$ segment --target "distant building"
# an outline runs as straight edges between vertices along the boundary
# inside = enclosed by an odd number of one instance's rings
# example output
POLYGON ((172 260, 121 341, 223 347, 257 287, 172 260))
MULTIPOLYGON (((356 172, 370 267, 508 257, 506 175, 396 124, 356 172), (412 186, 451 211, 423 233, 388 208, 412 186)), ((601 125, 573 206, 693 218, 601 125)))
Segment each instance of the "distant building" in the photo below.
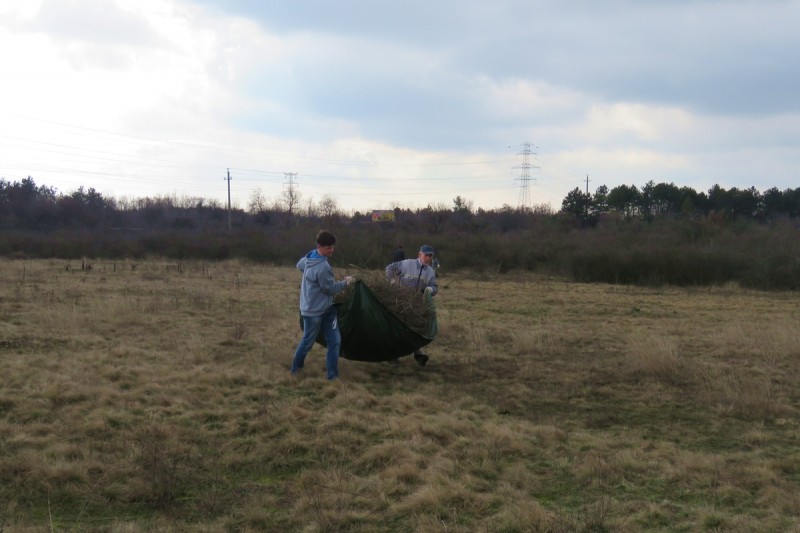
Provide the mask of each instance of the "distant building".
POLYGON ((372 222, 394 222, 395 218, 395 214, 394 210, 372 210, 372 222))

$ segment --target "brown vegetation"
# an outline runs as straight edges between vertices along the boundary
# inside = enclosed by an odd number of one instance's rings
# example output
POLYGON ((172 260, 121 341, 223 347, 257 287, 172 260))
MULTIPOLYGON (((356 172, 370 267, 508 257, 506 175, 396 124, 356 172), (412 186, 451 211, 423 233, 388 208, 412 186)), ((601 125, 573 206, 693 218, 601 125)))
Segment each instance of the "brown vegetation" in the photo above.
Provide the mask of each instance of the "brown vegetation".
MULTIPOLYGON (((428 300, 420 296, 419 292, 399 283, 394 283, 387 279, 384 271, 359 270, 354 277, 366 285, 381 304, 393 315, 414 332, 424 335, 430 330, 430 322, 435 315, 435 307, 430 305, 428 300)), ((353 290, 353 285, 349 285, 347 289, 335 297, 334 302, 340 302, 350 298, 353 290)))
POLYGON ((97 190, 80 188, 67 196, 27 178, 13 183, 0 178, 0 257, 77 259, 84 257, 119 260, 164 257, 174 261, 239 259, 262 263, 293 265, 297 257, 314 246, 311 237, 324 227, 343 237, 334 261, 370 269, 384 268, 398 242, 412 247, 424 243, 433 244, 449 272, 468 270, 501 273, 522 270, 579 281, 641 285, 718 286, 733 282, 745 287, 769 290, 800 290, 800 189, 758 191, 754 188, 726 190, 715 184, 706 194, 672 184, 648 182, 640 189, 625 184, 609 191, 604 185, 592 196, 577 189, 570 193, 557 213, 546 206, 472 210, 471 202, 457 195, 451 207, 443 203, 415 210, 395 208, 392 222, 373 222, 369 212, 344 214, 330 196, 298 212, 295 198, 269 208, 257 194, 246 211, 239 208, 223 209, 220 203, 192 197, 166 197, 119 201, 103 197, 97 190))
POLYGON ((309 356, 304 379, 293 380, 288 373, 291 355, 300 335, 297 319, 297 271, 238 262, 92 261, 90 270, 77 261, 0 261, 0 528, 12 531, 70 530, 115 531, 595 531, 793 531, 800 527, 800 454, 797 450, 800 334, 796 296, 790 293, 749 291, 734 285, 712 288, 655 288, 569 283, 527 274, 442 276, 437 303, 439 333, 425 369, 402 357, 399 364, 340 361, 341 386, 324 380, 324 350, 317 346, 309 356))

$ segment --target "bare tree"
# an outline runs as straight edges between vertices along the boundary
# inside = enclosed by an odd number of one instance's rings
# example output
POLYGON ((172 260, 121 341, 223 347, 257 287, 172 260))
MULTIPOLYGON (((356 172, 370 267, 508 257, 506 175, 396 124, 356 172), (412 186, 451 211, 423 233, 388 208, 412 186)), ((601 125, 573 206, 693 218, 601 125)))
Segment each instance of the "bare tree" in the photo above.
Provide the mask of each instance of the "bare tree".
POLYGON ((269 213, 269 207, 267 203, 267 198, 263 196, 261 189, 257 189, 252 192, 248 205, 248 211, 254 218, 256 222, 263 225, 267 225, 272 221, 269 213))
POLYGON ((248 205, 248 212, 251 214, 258 214, 267 211, 267 199, 263 195, 261 189, 255 189, 251 194, 250 199, 248 205))
POLYGON ((282 193, 282 201, 291 221, 300 204, 301 194, 291 179, 282 193))
POLYGON ((318 209, 314 202, 313 197, 309 197, 305 211, 305 214, 309 219, 318 217, 318 209))
POLYGON ((431 230, 435 235, 441 232, 446 222, 449 218, 452 212, 446 204, 439 202, 432 206, 428 205, 422 212, 430 225, 431 230))
POLYGON ((339 210, 338 205, 336 201, 330 194, 325 194, 319 204, 319 209, 322 215, 325 219, 329 221, 339 214, 339 210))

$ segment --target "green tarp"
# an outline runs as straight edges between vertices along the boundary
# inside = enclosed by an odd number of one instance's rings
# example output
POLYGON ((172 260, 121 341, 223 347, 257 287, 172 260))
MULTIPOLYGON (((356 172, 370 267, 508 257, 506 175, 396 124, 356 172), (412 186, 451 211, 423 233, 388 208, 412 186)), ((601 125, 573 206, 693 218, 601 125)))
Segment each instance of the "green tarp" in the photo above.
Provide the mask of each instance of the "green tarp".
MULTIPOLYGON (((354 284, 350 297, 345 301, 337 304, 338 323, 342 339, 340 356, 350 360, 377 362, 390 360, 410 354, 433 341, 437 334, 437 325, 435 309, 432 297, 426 293, 424 297, 429 308, 430 319, 427 325, 427 331, 421 334, 411 329, 394 315, 382 304, 365 284, 358 279, 354 284)), ((324 339, 321 334, 317 341, 324 346, 324 339)))

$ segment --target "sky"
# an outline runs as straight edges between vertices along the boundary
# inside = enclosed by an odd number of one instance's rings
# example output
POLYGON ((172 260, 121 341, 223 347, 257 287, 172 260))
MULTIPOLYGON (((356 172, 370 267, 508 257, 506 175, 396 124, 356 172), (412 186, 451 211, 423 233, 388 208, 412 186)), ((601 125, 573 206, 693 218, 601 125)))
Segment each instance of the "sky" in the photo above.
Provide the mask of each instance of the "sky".
POLYGON ((783 190, 800 186, 800 0, 458 0, 338 0, 3 0, 0 4, 0 177, 11 183, 29 177, 66 195, 83 186, 117 199, 168 197, 215 200, 246 210, 255 196, 270 204, 281 200, 290 186, 304 206, 331 199, 345 212, 395 208, 451 207, 457 195, 475 209, 548 206, 557 211, 569 191, 664 182, 705 192, 713 186, 783 190))

